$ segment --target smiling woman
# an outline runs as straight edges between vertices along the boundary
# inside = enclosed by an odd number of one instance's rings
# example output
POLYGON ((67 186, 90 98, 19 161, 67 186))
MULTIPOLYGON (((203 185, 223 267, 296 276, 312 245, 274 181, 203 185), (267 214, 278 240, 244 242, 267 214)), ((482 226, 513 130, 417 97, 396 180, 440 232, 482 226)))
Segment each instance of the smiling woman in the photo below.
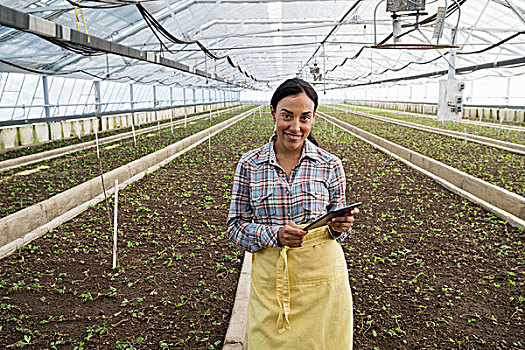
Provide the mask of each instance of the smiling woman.
POLYGON ((311 85, 300 79, 289 79, 278 87, 271 100, 271 111, 275 127, 274 133, 267 144, 243 155, 238 164, 234 180, 229 218, 227 223, 230 240, 241 248, 253 253, 253 259, 248 321, 248 348, 253 349, 351 349, 353 336, 352 298, 344 255, 339 244, 347 235, 359 210, 355 208, 348 216, 336 217, 327 225, 308 231, 302 229, 310 222, 330 211, 345 206, 345 176, 341 161, 338 157, 321 149, 311 134, 319 97, 311 85))

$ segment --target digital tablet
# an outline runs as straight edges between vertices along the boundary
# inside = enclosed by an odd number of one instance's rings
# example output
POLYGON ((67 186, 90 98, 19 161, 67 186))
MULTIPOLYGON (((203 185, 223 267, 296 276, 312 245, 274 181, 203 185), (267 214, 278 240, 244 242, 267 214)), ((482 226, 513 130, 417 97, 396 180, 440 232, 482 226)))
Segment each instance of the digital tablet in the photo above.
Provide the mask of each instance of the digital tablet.
POLYGON ((337 210, 329 212, 314 221, 307 226, 302 229, 306 231, 327 225, 327 222, 334 217, 343 216, 351 212, 352 209, 357 207, 361 205, 362 203, 363 202, 358 202, 337 210))

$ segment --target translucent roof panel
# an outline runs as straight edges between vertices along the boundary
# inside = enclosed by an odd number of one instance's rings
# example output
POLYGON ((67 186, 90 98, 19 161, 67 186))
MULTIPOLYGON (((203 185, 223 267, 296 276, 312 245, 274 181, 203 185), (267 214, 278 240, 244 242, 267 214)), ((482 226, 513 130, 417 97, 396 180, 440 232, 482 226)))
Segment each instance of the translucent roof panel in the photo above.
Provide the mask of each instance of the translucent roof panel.
MULTIPOLYGON (((149 0, 140 2, 159 27, 150 27, 136 5, 121 6, 108 8, 110 1, 82 1, 77 9, 66 0, 0 0, 1 5, 116 43, 144 51, 157 53, 176 62, 241 83, 247 83, 252 89, 268 90, 286 78, 300 76, 312 82, 321 83, 328 90, 375 82, 390 81, 417 76, 432 78, 442 76, 452 62, 450 48, 435 48, 436 16, 440 7, 448 6, 439 45, 458 45, 455 64, 459 74, 485 74, 472 72, 482 65, 499 63, 505 67, 489 70, 503 76, 524 74, 525 52, 525 0, 448 0, 428 1, 423 11, 398 12, 394 14, 386 11, 387 2, 363 0, 345 1, 327 0, 323 1, 205 0, 149 0), (228 56, 230 60, 224 59, 216 60, 206 55, 202 47, 217 56, 228 56), (189 43, 176 43, 163 36, 159 29, 175 38, 189 43), (412 48, 402 49, 391 44, 402 44, 412 48), (394 39, 394 20, 399 26, 394 39), (373 48, 378 43, 390 48, 373 48), (423 50, 413 49, 422 45, 428 46, 423 50), (317 67, 320 73, 312 74, 317 67)), ((2 49, 0 53, 0 71, 33 72, 82 78, 181 86, 233 88, 239 87, 159 65, 111 54, 88 57, 54 44, 33 34, 0 26, 2 49)))

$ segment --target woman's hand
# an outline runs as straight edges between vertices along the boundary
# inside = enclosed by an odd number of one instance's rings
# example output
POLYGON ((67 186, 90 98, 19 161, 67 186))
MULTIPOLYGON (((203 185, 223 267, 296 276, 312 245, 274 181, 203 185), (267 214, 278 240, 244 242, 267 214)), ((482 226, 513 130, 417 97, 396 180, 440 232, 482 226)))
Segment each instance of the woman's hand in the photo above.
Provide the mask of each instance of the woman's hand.
POLYGON ((303 231, 298 225, 291 221, 285 225, 279 228, 278 235, 279 242, 283 245, 292 248, 301 247, 303 238, 307 233, 307 231, 303 231))
POLYGON ((343 233, 348 231, 352 228, 354 221, 354 215, 356 215, 360 212, 358 208, 354 208, 350 213, 344 216, 332 218, 328 223, 328 224, 334 231, 343 233))

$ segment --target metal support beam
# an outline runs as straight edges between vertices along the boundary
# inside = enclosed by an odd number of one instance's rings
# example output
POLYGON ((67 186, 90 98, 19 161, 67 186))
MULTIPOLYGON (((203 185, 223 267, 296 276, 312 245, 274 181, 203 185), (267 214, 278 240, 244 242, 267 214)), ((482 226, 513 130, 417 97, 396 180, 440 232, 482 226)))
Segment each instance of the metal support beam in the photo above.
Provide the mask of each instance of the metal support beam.
POLYGON ((43 75, 45 76, 42 76, 43 91, 44 97, 44 105, 45 105, 44 109, 46 117, 46 118, 50 118, 51 116, 50 108, 49 104, 49 100, 48 85, 47 76, 43 75))
POLYGON ((236 83, 226 78, 220 77, 186 65, 150 52, 146 52, 90 35, 86 34, 41 18, 18 11, 2 5, 0 5, 0 24, 12 28, 42 36, 48 38, 86 47, 99 51, 130 58, 178 70, 187 73, 222 82, 244 88, 251 88, 246 84, 236 83))
POLYGON ((505 0, 506 2, 516 14, 521 20, 525 25, 525 16, 523 12, 510 0, 505 0))
MULTIPOLYGON (((367 83, 352 84, 342 85, 335 88, 331 88, 327 90, 332 90, 344 88, 348 88, 371 85, 387 83, 391 83, 401 81, 406 81, 423 78, 427 78, 439 76, 442 76, 448 73, 448 70, 441 70, 437 71, 399 78, 386 79, 382 80, 374 81, 367 83)), ((456 73, 469 73, 480 70, 487 69, 491 69, 521 64, 525 64, 525 57, 518 58, 512 59, 496 62, 473 65, 465 67, 456 68, 456 73)))
POLYGON ((97 116, 102 112, 101 109, 101 104, 100 85, 100 81, 96 80, 93 83, 95 99, 95 115, 97 115, 97 116))
POLYGON ((156 89, 156 85, 154 85, 152 86, 153 90, 153 108, 156 109, 157 107, 157 98, 156 89))
POLYGON ((130 107, 133 112, 134 109, 134 101, 133 88, 133 84, 129 84, 130 92, 130 107))

